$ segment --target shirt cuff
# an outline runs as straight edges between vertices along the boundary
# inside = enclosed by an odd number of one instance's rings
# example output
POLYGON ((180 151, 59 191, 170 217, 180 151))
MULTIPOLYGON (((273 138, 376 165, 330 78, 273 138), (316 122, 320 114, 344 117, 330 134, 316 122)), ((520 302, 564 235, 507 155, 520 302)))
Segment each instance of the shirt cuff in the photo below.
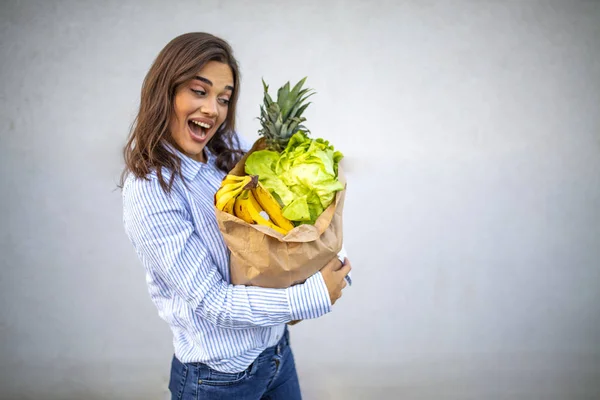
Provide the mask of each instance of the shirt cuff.
POLYGON ((345 259, 347 257, 347 253, 343 244, 342 247, 340 251, 337 255, 337 257, 344 265, 345 259))
POLYGON ((331 311, 331 303, 328 290, 320 271, 319 271, 306 280, 303 284, 295 285, 287 289, 289 303, 292 320, 300 320, 317 318, 331 311))
MULTIPOLYGON (((343 264, 345 264, 345 258, 347 257, 347 253, 343 244, 342 247, 340 251, 337 256, 340 261, 343 264)), ((351 273, 350 271, 346 276, 345 279, 350 287, 352 284, 352 280, 351 273)))

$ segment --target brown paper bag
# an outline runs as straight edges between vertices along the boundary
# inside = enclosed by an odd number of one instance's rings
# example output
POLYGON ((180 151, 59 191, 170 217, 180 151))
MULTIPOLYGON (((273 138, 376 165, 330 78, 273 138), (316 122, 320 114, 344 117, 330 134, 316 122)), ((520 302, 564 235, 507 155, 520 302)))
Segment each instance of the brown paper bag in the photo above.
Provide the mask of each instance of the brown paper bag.
MULTIPOLYGON (((336 192, 335 201, 319 216, 314 225, 300 225, 289 232, 285 237, 265 226, 249 224, 238 218, 215 208, 217 221, 226 243, 231 252, 230 267, 231 283, 272 288, 285 288, 304 281, 323 267, 341 251, 343 239, 343 207, 346 189, 336 192)), ((254 151, 266 148, 263 137, 255 142, 253 147, 238 163, 230 173, 239 176, 246 175, 244 168, 247 157, 254 151)), ((344 185, 346 184, 341 167, 338 167, 338 178, 344 185)))

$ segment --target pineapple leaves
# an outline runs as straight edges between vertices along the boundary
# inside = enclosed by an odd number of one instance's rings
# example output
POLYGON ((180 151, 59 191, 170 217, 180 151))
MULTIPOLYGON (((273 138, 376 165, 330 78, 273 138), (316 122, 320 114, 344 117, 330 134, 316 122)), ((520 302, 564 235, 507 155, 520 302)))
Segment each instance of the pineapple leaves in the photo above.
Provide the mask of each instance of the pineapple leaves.
POLYGON ((289 101, 291 97, 290 95, 289 88, 289 83, 288 81, 285 85, 278 90, 277 103, 278 103, 281 110, 284 115, 287 114, 288 110, 290 106, 289 101))
POLYGON ((265 137, 269 149, 277 151, 281 151, 286 147, 289 140, 297 131, 302 130, 306 133, 311 132, 300 124, 307 120, 301 115, 311 103, 305 101, 315 93, 312 89, 302 88, 307 78, 304 77, 290 89, 290 81, 287 82, 277 90, 277 101, 273 101, 272 97, 268 94, 269 86, 262 78, 264 93, 263 103, 260 107, 260 117, 258 118, 261 124, 261 129, 259 129, 259 134, 265 137))
POLYGON ((302 102, 315 93, 312 93, 304 98, 297 102, 293 109, 290 111, 288 115, 286 115, 286 118, 294 118, 297 116, 301 116, 304 111, 311 103, 311 102, 308 103, 303 105, 302 102))

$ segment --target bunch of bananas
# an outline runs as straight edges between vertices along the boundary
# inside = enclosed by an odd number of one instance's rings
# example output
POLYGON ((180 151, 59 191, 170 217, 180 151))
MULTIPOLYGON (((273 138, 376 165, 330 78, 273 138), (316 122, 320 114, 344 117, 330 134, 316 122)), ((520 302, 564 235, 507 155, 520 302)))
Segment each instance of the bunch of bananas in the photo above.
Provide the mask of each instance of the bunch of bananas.
POLYGON ((220 210, 226 212, 239 218, 250 224, 258 224, 267 226, 280 233, 286 235, 294 226, 291 222, 282 215, 282 210, 280 204, 262 184, 258 181, 258 176, 254 175, 238 176, 230 174, 224 178, 219 189, 215 195, 215 205, 220 210))

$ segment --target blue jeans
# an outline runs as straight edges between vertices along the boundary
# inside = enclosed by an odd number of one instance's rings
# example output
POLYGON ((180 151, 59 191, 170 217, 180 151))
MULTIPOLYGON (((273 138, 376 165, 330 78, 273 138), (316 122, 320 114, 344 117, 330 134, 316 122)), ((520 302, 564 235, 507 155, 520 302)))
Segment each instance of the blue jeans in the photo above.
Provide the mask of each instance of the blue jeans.
POLYGON ((237 373, 225 373, 214 370, 201 363, 181 363, 177 358, 173 357, 169 387, 173 400, 199 400, 204 399, 211 400, 222 399, 233 400, 237 399, 250 400, 301 400, 301 394, 293 354, 289 344, 289 333, 287 329, 278 344, 263 351, 251 365, 244 371, 237 373))

